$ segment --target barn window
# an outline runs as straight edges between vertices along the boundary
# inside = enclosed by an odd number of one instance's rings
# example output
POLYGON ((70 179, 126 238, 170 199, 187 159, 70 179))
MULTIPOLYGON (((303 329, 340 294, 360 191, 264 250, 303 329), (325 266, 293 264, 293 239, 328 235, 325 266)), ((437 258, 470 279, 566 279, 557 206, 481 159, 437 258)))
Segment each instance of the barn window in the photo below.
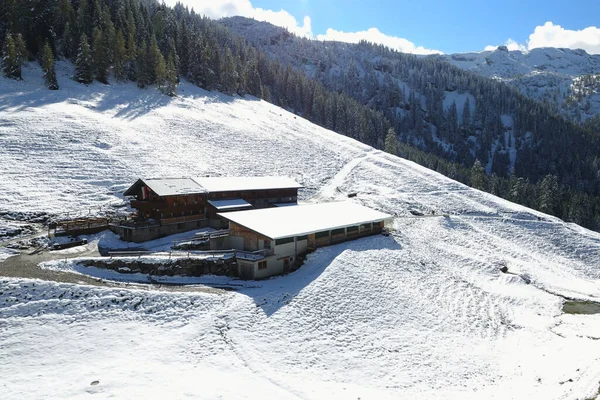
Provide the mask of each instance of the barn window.
POLYGON ((266 260, 258 262, 258 270, 262 270, 267 269, 267 261, 266 260))
POLYGON ((289 243, 291 243, 295 240, 294 239, 293 237, 289 237, 287 238, 277 239, 275 242, 276 245, 281 245, 289 243))
POLYGON ((316 239, 327 238, 329 237, 329 231, 321 231, 323 232, 319 232, 315 233, 315 237, 316 239))

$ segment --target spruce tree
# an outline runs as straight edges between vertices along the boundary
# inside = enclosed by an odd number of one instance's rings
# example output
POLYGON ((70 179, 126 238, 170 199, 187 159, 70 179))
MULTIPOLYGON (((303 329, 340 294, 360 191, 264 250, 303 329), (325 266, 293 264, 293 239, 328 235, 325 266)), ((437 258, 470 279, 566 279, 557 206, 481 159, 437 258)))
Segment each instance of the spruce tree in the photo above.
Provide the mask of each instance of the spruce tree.
POLYGON ((138 49, 135 63, 135 67, 137 78, 137 86, 141 88, 145 88, 150 82, 150 75, 148 72, 148 64, 147 60, 148 56, 147 45, 143 40, 138 49))
POLYGON ((106 42, 104 39, 104 34, 100 28, 97 27, 93 29, 92 49, 94 72, 95 77, 100 83, 108 84, 109 55, 108 54, 109 50, 106 46, 106 42))
POLYGON ((178 78, 177 73, 177 69, 175 65, 175 56, 171 53, 167 62, 166 79, 167 84, 165 92, 168 96, 175 96, 177 93, 177 84, 178 78))
POLYGON ((126 51, 126 60, 125 65, 128 79, 132 81, 137 81, 137 48, 134 35, 131 31, 128 35, 126 51))
POLYGON ((115 79, 120 82, 127 80, 126 61, 126 52, 125 41, 122 30, 120 28, 117 33, 116 40, 116 44, 114 50, 114 71, 115 79))
POLYGON ((5 38, 2 54, 3 68, 3 74, 7 77, 15 79, 20 80, 22 79, 21 74, 21 66, 15 42, 13 38, 12 34, 8 33, 5 38))
POLYGON ((20 68, 23 63, 27 60, 27 47, 22 35, 19 33, 14 36, 15 46, 17 54, 17 62, 20 68))
POLYGON ((475 160, 470 172, 470 179, 472 187, 480 190, 486 190, 487 180, 484 167, 479 160, 475 160))
POLYGON ((75 77, 74 77, 76 81, 84 84, 88 84, 92 82, 94 77, 93 72, 93 66, 92 53, 88 41, 87 37, 84 32, 81 36, 77 57, 75 64, 75 77))
POLYGON ((155 80, 158 90, 165 94, 166 91, 166 80, 167 72, 166 63, 164 57, 159 51, 156 57, 155 76, 155 80))
POLYGON ((385 139, 384 150, 386 152, 393 155, 398 155, 398 142, 396 134, 393 128, 390 128, 387 132, 385 139))
POLYGON ((44 76, 46 85, 50 90, 58 90, 59 86, 57 82, 54 57, 50 46, 48 42, 46 42, 42 50, 40 61, 42 68, 44 72, 44 76))

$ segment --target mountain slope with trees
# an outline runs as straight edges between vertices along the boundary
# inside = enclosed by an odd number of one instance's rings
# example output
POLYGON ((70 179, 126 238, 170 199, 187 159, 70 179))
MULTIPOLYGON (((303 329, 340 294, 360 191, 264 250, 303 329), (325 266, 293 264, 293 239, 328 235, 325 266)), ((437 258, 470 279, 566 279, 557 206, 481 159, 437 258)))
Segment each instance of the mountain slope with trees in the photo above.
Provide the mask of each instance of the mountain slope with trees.
POLYGON ((529 97, 543 102, 553 110, 575 121, 592 122, 599 128, 600 112, 600 55, 590 55, 583 49, 549 48, 536 48, 526 52, 518 50, 510 50, 505 46, 499 46, 496 50, 473 53, 464 53, 435 56, 446 60, 459 68, 471 71, 481 75, 503 81, 515 87, 529 97))
POLYGON ((75 65, 74 80, 86 85, 95 80, 103 83, 133 81, 141 88, 154 87, 170 96, 176 95, 178 82, 182 77, 205 89, 240 95, 253 95, 285 108, 315 123, 391 153, 397 153, 456 179, 529 206, 550 212, 588 227, 596 228, 600 208, 598 180, 600 145, 598 136, 555 115, 545 105, 528 99, 509 86, 461 70, 436 59, 415 57, 366 43, 355 45, 316 42, 298 38, 271 25, 241 18, 216 22, 196 14, 180 4, 172 8, 153 0, 6 0, 0 4, 0 44, 3 50, 2 73, 15 79, 21 79, 21 65, 28 60, 41 62, 47 87, 57 90, 54 68, 54 59, 70 59, 75 65), (554 207, 542 206, 541 198, 554 198, 554 207), (557 184, 544 184, 545 179, 557 184), (233 33, 228 26, 244 36, 233 33))
MULTIPOLYGON (((598 180, 600 165, 600 136, 592 125, 581 126, 558 115, 547 102, 539 102, 529 98, 510 85, 456 67, 437 57, 422 57, 400 53, 380 45, 363 42, 356 44, 315 41, 297 37, 281 28, 241 17, 232 17, 221 21, 283 65, 290 66, 317 80, 330 90, 347 95, 366 106, 383 113, 405 149, 403 155, 462 182, 470 182, 470 176, 478 171, 477 161, 485 168, 482 189, 529 206, 540 208, 539 196, 556 198, 556 216, 581 222, 590 227, 597 226, 598 180), (542 184, 543 180, 557 181, 559 189, 550 195, 540 193, 555 185, 542 184), (578 218, 580 204, 586 204, 586 217, 578 218)), ((336 123, 327 127, 337 129, 336 123)), ((375 143, 381 148, 384 143, 375 143)))

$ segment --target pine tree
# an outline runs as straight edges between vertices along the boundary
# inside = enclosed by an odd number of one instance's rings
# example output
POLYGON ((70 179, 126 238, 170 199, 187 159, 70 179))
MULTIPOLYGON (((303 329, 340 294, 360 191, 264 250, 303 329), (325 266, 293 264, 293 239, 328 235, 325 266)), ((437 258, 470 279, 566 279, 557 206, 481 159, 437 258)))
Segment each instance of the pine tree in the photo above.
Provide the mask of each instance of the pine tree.
POLYGON ((539 188, 538 209, 544 213, 555 214, 559 203, 559 189, 558 180, 555 175, 547 175, 542 181, 539 188))
POLYGON ((398 155, 398 143, 397 136, 393 128, 390 128, 387 132, 385 139, 384 150, 386 152, 393 155, 398 155))
POLYGON ((470 101, 468 97, 467 98, 463 106, 462 121, 462 126, 468 129, 471 123, 471 118, 470 101))
POLYGON ((159 51, 157 55, 156 54, 155 79, 156 85, 159 91, 165 94, 167 85, 166 82, 167 71, 166 70, 166 63, 164 57, 159 51))
POLYGON ((75 77, 74 77, 76 81, 85 84, 90 84, 93 80, 93 66, 92 53, 85 33, 81 35, 80 44, 77 57, 75 64, 75 77))
POLYGON ((163 64, 164 62, 164 58, 161 53, 159 49, 157 41, 155 36, 153 35, 148 49, 146 61, 147 65, 148 79, 148 84, 156 83, 157 81, 156 70, 157 72, 157 65, 159 61, 160 57, 163 57, 163 64))
POLYGON ((115 79, 120 82, 127 80, 126 61, 126 52, 125 41, 122 30, 120 28, 117 33, 116 44, 114 50, 114 70, 115 79))
POLYGON ((484 167, 479 160, 476 160, 473 165, 470 172, 470 179, 472 187, 480 190, 486 190, 487 180, 484 167))
POLYGON ((92 51, 93 57, 94 74, 96 79, 101 83, 108 84, 108 69, 110 64, 109 60, 108 49, 106 46, 106 42, 104 38, 104 34, 100 28, 97 27, 93 29, 92 51))
POLYGON ((21 74, 21 64, 19 61, 19 57, 16 45, 14 40, 12 34, 8 33, 5 38, 2 55, 3 67, 3 74, 7 77, 15 79, 20 80, 22 79, 21 74))
POLYGON ((177 69, 175 65, 175 57, 173 53, 171 53, 168 60, 167 64, 166 75, 166 80, 167 84, 165 92, 168 96, 175 96, 177 93, 177 81, 178 83, 177 69))
POLYGON ((130 32, 128 35, 126 51, 126 58, 125 67, 127 72, 127 76, 129 80, 133 81, 137 81, 137 48, 134 34, 130 32))
POLYGON ((220 77, 221 79, 221 86, 224 93, 231 95, 235 92, 238 85, 238 78, 235 65, 233 56, 228 46, 225 50, 225 52, 221 66, 222 66, 220 77))
POLYGON ((50 90, 58 90, 59 86, 57 82, 54 57, 50 46, 48 42, 46 42, 43 48, 41 57, 40 58, 41 65, 44 72, 44 76, 46 85, 50 90))
POLYGON ((136 58, 135 67, 137 78, 137 87, 144 88, 150 84, 150 75, 148 71, 148 63, 147 61, 148 55, 147 45, 144 40, 140 45, 138 49, 136 58))

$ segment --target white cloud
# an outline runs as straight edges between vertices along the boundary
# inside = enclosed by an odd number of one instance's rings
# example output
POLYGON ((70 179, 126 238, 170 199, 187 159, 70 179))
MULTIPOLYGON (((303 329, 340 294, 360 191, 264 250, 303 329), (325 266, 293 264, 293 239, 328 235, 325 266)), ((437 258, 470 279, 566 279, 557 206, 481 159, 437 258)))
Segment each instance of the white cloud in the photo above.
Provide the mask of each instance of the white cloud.
POLYGON ((532 34, 529 36, 528 47, 530 49, 542 47, 557 47, 575 49, 583 49, 592 54, 600 54, 600 29, 596 27, 592 26, 579 30, 569 30, 564 28, 559 25, 554 25, 550 20, 542 26, 537 26, 532 34))
POLYGON ((196 13, 207 16, 213 19, 218 19, 223 17, 238 16, 243 16, 255 19, 261 21, 265 21, 277 26, 283 27, 299 36, 308 37, 312 37, 312 33, 311 20, 309 16, 305 16, 301 25, 293 15, 282 9, 278 11, 268 10, 254 7, 249 0, 165 0, 165 3, 172 6, 179 2, 193 9, 196 13))
POLYGON ((355 32, 347 32, 339 31, 329 28, 326 33, 317 35, 317 40, 328 41, 338 41, 350 43, 357 43, 362 40, 378 44, 381 44, 404 53, 423 54, 440 54, 443 53, 437 50, 427 49, 421 46, 417 46, 408 40, 403 38, 387 35, 381 32, 376 28, 369 28, 368 30, 355 32))
MULTIPOLYGON (((254 7, 250 0, 164 0, 166 4, 172 6, 179 2, 193 9, 197 13, 215 19, 232 16, 243 16, 270 23, 285 28, 299 36, 310 38, 314 38, 312 31, 311 20, 309 16, 305 16, 301 22, 288 12, 282 9, 278 11, 268 10, 254 7)), ((385 35, 376 28, 371 28, 365 31, 353 32, 344 32, 328 28, 325 34, 316 35, 318 40, 333 40, 353 43, 357 43, 362 40, 384 45, 401 52, 417 54, 441 54, 440 51, 428 49, 418 46, 406 39, 392 36, 385 35)))
MULTIPOLYGON (((516 50, 527 51, 535 48, 548 47, 578 49, 583 49, 592 54, 600 54, 600 28, 592 26, 579 30, 569 30, 554 24, 550 20, 543 25, 534 28, 534 32, 530 35, 526 45, 518 43, 510 38, 505 44, 509 50, 516 50)), ((497 46, 485 46, 485 51, 491 50, 495 50, 497 46)))
MULTIPOLYGON (((508 39, 504 44, 508 49, 510 51, 519 50, 524 52, 528 50, 527 46, 524 45, 519 43, 512 39, 508 39)), ((498 46, 489 45, 484 48, 484 51, 492 51, 496 50, 498 46)))

